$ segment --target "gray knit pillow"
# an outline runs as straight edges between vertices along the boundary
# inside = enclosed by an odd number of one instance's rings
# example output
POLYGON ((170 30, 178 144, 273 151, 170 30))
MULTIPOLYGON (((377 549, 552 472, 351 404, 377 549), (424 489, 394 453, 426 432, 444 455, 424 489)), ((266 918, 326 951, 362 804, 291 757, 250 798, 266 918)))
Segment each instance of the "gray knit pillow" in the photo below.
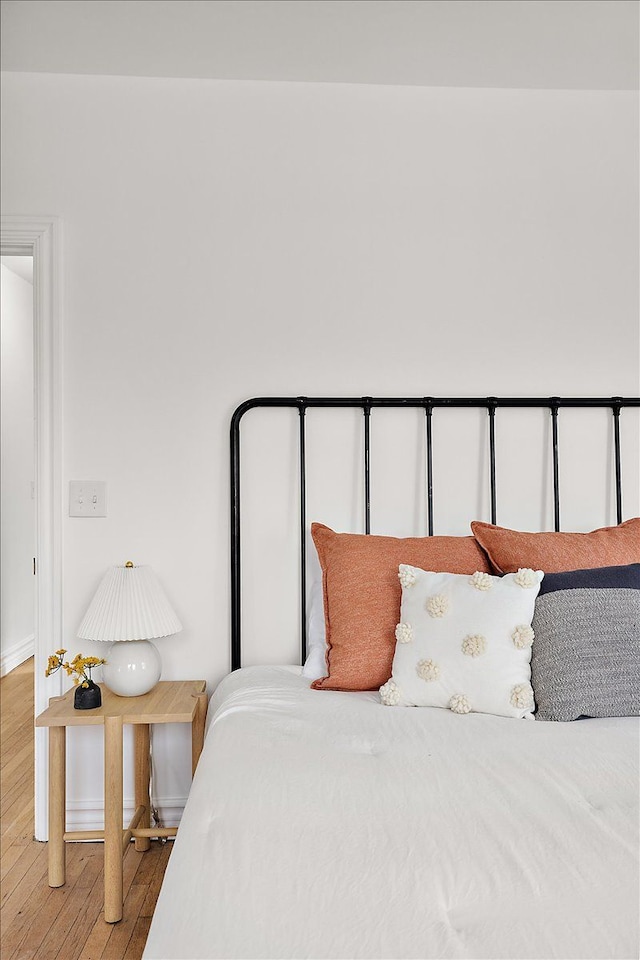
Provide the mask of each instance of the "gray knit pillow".
POLYGON ((609 567, 545 575, 538 598, 532 626, 535 634, 531 662, 532 682, 537 706, 536 719, 568 721, 583 717, 636 716, 640 714, 640 563, 626 566, 609 567))

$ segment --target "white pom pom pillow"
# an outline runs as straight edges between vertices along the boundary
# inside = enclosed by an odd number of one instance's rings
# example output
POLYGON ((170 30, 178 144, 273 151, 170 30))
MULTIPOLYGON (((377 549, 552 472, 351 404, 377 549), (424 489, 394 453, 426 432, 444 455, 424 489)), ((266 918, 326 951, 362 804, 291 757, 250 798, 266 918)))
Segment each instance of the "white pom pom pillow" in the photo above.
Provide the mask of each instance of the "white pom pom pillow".
POLYGON ((516 718, 531 717, 535 706, 530 679, 531 646, 534 636, 531 623, 543 573, 528 568, 499 578, 479 571, 471 576, 431 572, 403 564, 399 568, 402 596, 400 622, 396 629, 396 646, 391 679, 380 688, 381 700, 386 705, 446 707, 456 713, 480 712, 516 718))

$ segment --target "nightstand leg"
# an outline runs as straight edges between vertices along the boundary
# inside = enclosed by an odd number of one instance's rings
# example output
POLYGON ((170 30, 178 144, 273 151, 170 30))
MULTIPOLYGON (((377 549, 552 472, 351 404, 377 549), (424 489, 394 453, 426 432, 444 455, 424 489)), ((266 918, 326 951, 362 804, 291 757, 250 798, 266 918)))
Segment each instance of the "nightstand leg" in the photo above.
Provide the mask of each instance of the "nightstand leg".
POLYGON ((106 922, 114 923, 122 919, 123 905, 123 866, 122 862, 123 824, 123 728, 122 717, 105 717, 105 828, 104 851, 104 883, 105 887, 104 916, 106 922))
MULTIPOLYGON (((135 777, 135 807, 144 806, 145 810, 139 824, 140 828, 149 829, 151 824, 149 787, 150 783, 150 729, 149 724, 134 724, 134 755, 135 777)), ((150 837, 135 838, 134 844, 136 851, 143 852, 148 851, 150 847, 150 837)))
POLYGON ((49 730, 49 828, 48 851, 48 882, 51 887, 59 887, 65 884, 65 846, 64 835, 66 823, 66 726, 51 726, 49 730))
POLYGON ((197 694, 197 702, 196 711, 192 723, 192 776, 194 775, 203 747, 206 716, 207 710, 207 697, 206 693, 197 694))

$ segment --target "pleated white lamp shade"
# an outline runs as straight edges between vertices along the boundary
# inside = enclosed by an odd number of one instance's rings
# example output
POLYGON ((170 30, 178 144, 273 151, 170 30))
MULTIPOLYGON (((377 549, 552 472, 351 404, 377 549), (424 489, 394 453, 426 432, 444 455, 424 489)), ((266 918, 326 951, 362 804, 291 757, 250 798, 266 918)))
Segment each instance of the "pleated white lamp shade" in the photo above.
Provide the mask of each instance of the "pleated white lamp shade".
POLYGON ((111 691, 119 696, 132 697, 144 695, 159 682, 162 670, 161 657, 150 639, 173 635, 183 628, 150 567, 128 564, 111 568, 103 579, 78 630, 78 636, 83 639, 112 642, 102 671, 104 681, 111 691))
POLYGON ((182 626, 153 572, 149 566, 123 566, 111 567, 99 586, 78 630, 78 638, 99 641, 123 641, 146 640, 172 635, 180 631, 182 626))

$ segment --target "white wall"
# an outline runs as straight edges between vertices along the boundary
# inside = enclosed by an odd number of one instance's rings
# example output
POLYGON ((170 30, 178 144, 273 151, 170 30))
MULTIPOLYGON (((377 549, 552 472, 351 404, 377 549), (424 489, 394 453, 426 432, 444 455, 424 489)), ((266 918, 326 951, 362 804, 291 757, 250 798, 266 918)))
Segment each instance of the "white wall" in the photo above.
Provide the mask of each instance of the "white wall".
MULTIPOLYGON (((64 478, 107 480, 109 513, 105 520, 64 520, 64 622, 68 647, 106 566, 129 559, 153 565, 186 628, 176 640, 159 641, 167 678, 203 676, 213 684, 228 670, 228 420, 238 401, 259 394, 502 395, 638 395, 638 96, 622 92, 512 91, 174 80, 7 74, 3 83, 3 197, 7 213, 58 213, 65 224, 64 478)), ((178 805, 187 788, 188 740, 176 732, 171 757, 163 731, 157 737, 159 791, 178 805)), ((565 516, 565 525, 584 530, 613 519, 610 501, 598 504, 586 487, 565 516)), ((503 460, 512 498, 502 522, 517 523, 526 446, 503 460)), ((447 497, 435 532, 464 532, 480 510, 475 498, 461 510, 447 497)), ((637 419, 623 417, 633 448, 624 466, 632 479, 624 513, 638 513, 637 419)), ((280 518, 275 486, 265 475, 260 497, 263 513, 280 518)), ((479 441, 459 445, 459 479, 478 459, 479 441)), ((97 776, 91 786, 75 780, 69 791, 89 808, 98 786, 97 776)), ((536 493, 535 507, 518 522, 536 524, 549 513, 536 493)), ((320 519, 341 523, 346 516, 330 504, 320 519)), ((460 436, 476 436, 463 424, 460 436)))
POLYGON ((33 285, 2 264, 1 269, 1 391, 0 401, 2 413, 1 448, 1 595, 0 676, 5 674, 33 654, 34 638, 34 580, 32 566, 34 551, 35 518, 32 485, 34 477, 33 314, 33 285))

